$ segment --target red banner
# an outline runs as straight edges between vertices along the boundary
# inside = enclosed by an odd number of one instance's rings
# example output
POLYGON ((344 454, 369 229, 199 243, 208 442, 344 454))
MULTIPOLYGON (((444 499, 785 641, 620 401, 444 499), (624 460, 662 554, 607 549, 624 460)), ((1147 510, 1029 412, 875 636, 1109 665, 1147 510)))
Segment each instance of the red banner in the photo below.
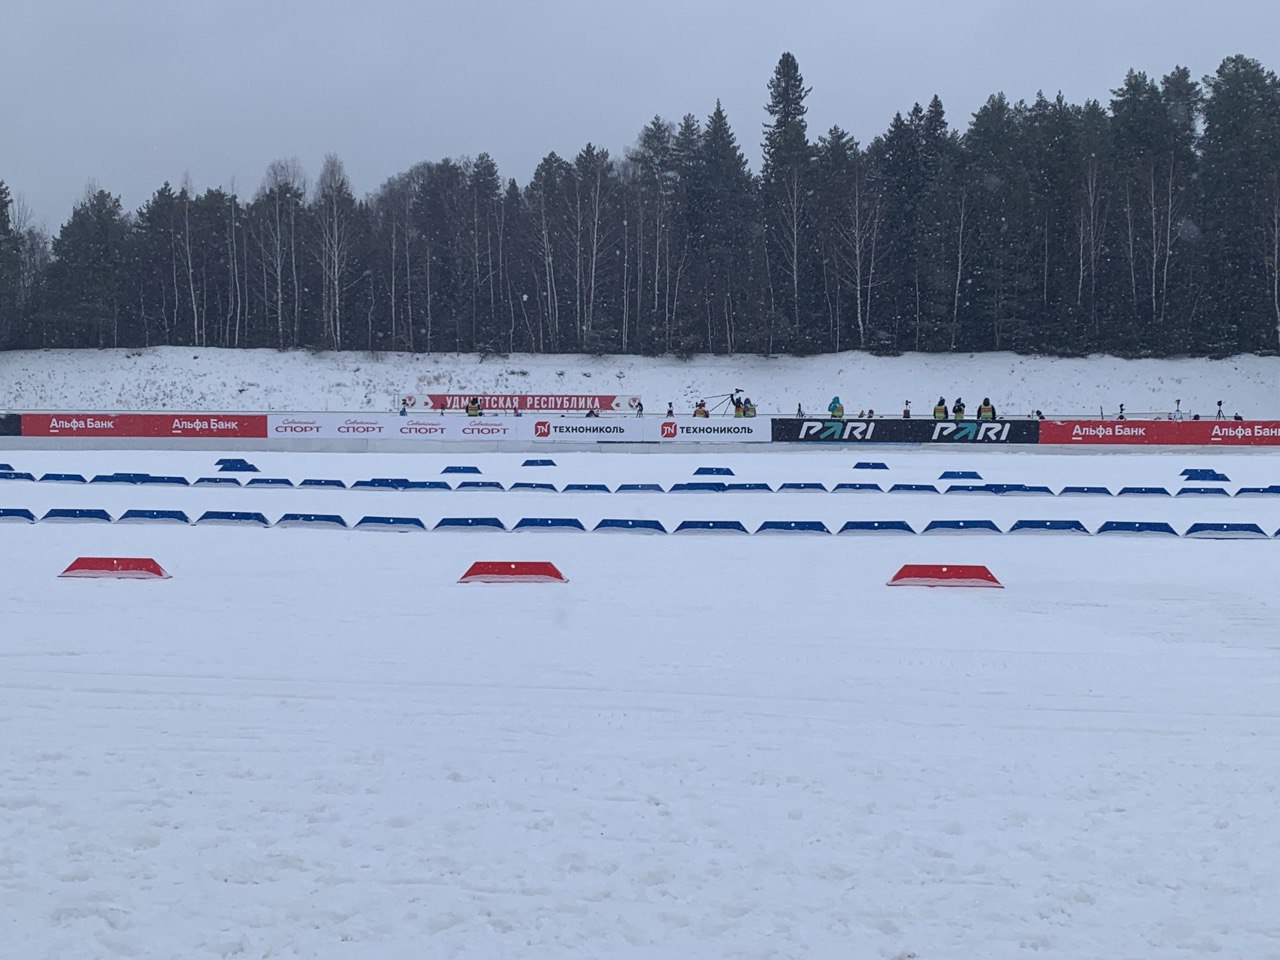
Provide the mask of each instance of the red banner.
POLYGON ((265 438, 267 434, 267 416, 262 414, 138 414, 82 413, 24 414, 20 415, 22 436, 63 437, 68 436, 153 437, 265 438))
POLYGON ((1039 423, 1039 443, 1044 444, 1108 444, 1227 445, 1280 445, 1280 421, 1100 421, 1081 420, 1077 421, 1043 421, 1039 423))
POLYGON ((463 411, 472 398, 478 398, 484 413, 507 411, 584 412, 590 410, 625 412, 633 411, 639 403, 639 397, 622 395, 496 394, 428 394, 424 395, 406 395, 401 402, 410 410, 444 410, 463 411))

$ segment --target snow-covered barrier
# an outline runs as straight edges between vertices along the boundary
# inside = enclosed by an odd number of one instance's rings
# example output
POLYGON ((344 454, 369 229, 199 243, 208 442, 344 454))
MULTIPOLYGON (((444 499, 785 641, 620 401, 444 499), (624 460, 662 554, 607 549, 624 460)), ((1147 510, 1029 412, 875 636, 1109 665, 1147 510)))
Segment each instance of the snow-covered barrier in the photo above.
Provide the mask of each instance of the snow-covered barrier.
POLYGON ((1018 520, 1010 528, 1008 532, 1012 534, 1026 535, 1063 533, 1091 535, 1089 531, 1080 520, 1018 520))
POLYGON ((1203 522, 1192 524, 1186 531, 1184 536, 1189 538, 1206 539, 1267 539, 1267 534, 1258 524, 1243 522, 1203 522))
POLYGON ((788 521, 777 520, 763 521, 754 532, 758 535, 807 534, 829 535, 830 531, 824 522, 815 520, 801 521, 792 520, 788 521))
POLYGON ((526 517, 519 520, 512 528, 514 532, 522 532, 540 530, 565 531, 576 531, 585 532, 585 527, 580 519, 575 518, 555 517, 526 517))
POLYGON ((636 519, 606 518, 599 521, 593 529, 593 532, 614 533, 664 534, 667 532, 665 527, 660 521, 651 519, 636 519))
POLYGON ((936 520, 928 522, 921 534, 977 534, 1002 533, 1001 529, 991 520, 936 520))
POLYGON ((342 516, 334 514, 297 513, 285 513, 275 522, 274 527, 285 527, 336 528, 344 529, 348 526, 342 516))
POLYGON ((1098 535, 1168 536, 1178 536, 1170 524, 1164 522, 1148 521, 1105 521, 1097 531, 1098 535))
POLYGON ((126 511, 118 518, 117 523, 153 523, 186 525, 190 523, 189 517, 184 511, 172 509, 131 509, 126 511))

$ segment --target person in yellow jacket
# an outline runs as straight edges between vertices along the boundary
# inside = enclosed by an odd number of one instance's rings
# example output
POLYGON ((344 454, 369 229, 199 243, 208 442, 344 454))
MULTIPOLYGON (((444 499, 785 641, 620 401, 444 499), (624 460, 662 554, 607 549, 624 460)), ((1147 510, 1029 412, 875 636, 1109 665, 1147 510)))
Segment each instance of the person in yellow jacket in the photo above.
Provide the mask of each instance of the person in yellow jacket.
POLYGON ((828 410, 829 416, 833 419, 844 419, 844 407, 838 396, 835 396, 829 405, 828 410))
POLYGON ((952 415, 954 420, 960 420, 964 418, 966 408, 961 398, 957 398, 952 408, 952 415))
POLYGON ((743 407, 744 411, 744 416, 748 418, 753 418, 757 416, 757 407, 748 397, 744 403, 743 407))
POLYGON ((996 420, 996 412, 994 407, 991 403, 989 398, 984 398, 978 409, 977 416, 978 420, 996 420))
POLYGON ((466 415, 470 417, 477 417, 482 416, 482 408, 478 398, 474 397, 467 402, 465 409, 466 415))
POLYGON ((933 410, 933 418, 936 420, 948 420, 948 414, 947 406, 944 398, 940 396, 938 401, 933 410))

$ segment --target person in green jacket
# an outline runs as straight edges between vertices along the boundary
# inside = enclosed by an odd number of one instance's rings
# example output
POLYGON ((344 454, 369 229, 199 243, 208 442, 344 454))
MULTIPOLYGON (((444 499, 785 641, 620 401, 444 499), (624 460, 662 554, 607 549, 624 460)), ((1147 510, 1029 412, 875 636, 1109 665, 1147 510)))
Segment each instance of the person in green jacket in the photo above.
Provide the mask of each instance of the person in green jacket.
POLYGON ((844 419, 844 407, 838 396, 834 396, 828 408, 829 416, 833 419, 844 419))
POLYGON ((948 419, 948 415, 947 406, 944 397, 940 396, 938 401, 933 410, 933 418, 936 420, 944 420, 948 419))
POLYGON ((977 416, 978 420, 996 420, 996 412, 994 407, 991 403, 989 398, 984 398, 978 409, 977 416))
POLYGON ((964 418, 965 412, 965 406, 961 398, 957 398, 952 408, 953 419, 960 420, 964 418))

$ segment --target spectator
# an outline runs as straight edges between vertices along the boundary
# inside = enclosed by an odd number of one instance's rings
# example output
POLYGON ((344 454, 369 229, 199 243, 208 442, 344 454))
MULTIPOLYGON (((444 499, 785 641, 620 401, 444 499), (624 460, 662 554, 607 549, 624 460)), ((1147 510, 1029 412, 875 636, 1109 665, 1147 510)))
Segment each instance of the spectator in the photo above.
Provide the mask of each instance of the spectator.
POLYGON ((407 417, 407 408, 403 403, 399 411, 399 416, 403 417, 407 417))
POLYGON ((756 417, 757 413, 756 405, 748 397, 744 402, 744 416, 750 418, 756 417))
POLYGON ((911 419, 911 404, 910 400, 904 401, 904 408, 902 414, 902 419, 911 419))
POLYGON ((745 416, 745 405, 735 397, 733 404, 733 418, 741 418, 745 416))
POLYGON ((800 419, 804 419, 806 416, 801 404, 797 404, 796 418, 800 419))
POLYGON ((466 415, 470 417, 478 417, 483 415, 483 411, 478 397, 472 397, 466 405, 465 410, 466 415))
POLYGON ((952 415, 954 420, 960 420, 964 418, 966 408, 961 398, 957 398, 952 408, 952 415))
POLYGON ((1180 408, 1180 399, 1175 401, 1175 410, 1171 416, 1171 420, 1176 421, 1182 421, 1184 418, 1183 413, 1180 408))
POLYGON ((944 397, 940 396, 933 409, 933 418, 940 421, 948 419, 948 415, 947 406, 944 397))
POLYGON ((672 402, 669 401, 665 416, 669 418, 675 416, 672 402))
POLYGON ((707 418, 710 416, 706 406, 705 400, 698 400, 692 415, 697 418, 707 418))
POLYGON ((642 401, 641 402, 638 398, 635 409, 636 413, 634 414, 638 417, 643 417, 644 413, 644 409, 642 401))
POLYGON ((984 397, 982 403, 978 408, 977 417, 980 420, 996 420, 996 412, 994 407, 988 398, 984 397))
POLYGON ((835 396, 829 405, 828 410, 829 416, 833 419, 844 419, 844 407, 838 396, 835 396))
POLYGON ((599 418, 599 412, 594 408, 587 410, 586 417, 589 418, 599 418))
POLYGON ((1233 421, 1243 421, 1244 419, 1240 413, 1235 412, 1232 417, 1233 421))

